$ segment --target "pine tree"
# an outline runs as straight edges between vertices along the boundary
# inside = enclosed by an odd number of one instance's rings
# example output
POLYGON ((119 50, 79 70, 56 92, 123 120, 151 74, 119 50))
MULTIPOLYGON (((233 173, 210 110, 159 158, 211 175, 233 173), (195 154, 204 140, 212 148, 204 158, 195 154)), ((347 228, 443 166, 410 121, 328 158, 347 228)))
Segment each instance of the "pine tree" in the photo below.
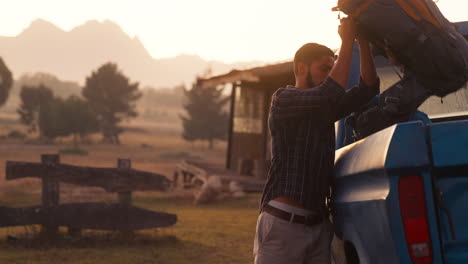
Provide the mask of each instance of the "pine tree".
POLYGON ((222 90, 215 87, 205 88, 201 86, 198 80, 197 81, 190 90, 185 90, 186 102, 184 105, 186 111, 186 115, 181 117, 183 124, 183 138, 188 141, 203 140, 207 140, 209 144, 209 148, 212 149, 215 140, 225 140, 227 133, 228 116, 224 109, 224 108, 229 99, 229 98, 222 95, 222 90))
POLYGON ((7 99, 8 99, 9 93, 13 84, 13 79, 12 74, 4 62, 2 58, 0 58, 0 106, 1 106, 6 103, 7 99))
POLYGON ((114 144, 120 144, 119 135, 124 130, 117 125, 125 119, 136 117, 137 113, 135 109, 136 100, 140 98, 141 94, 138 89, 140 83, 130 83, 130 79, 120 72, 116 64, 112 63, 106 63, 99 68, 86 78, 86 84, 82 92, 83 97, 87 99, 93 109, 99 117, 104 141, 114 144))

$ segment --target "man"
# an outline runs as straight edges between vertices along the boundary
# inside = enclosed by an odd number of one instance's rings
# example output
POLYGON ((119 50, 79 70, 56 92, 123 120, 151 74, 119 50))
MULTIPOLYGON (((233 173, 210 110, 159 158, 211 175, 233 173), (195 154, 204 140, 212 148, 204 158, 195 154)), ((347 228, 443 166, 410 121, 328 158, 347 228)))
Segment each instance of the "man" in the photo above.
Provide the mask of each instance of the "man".
POLYGON ((342 43, 338 58, 335 64, 334 54, 329 48, 315 43, 304 44, 297 52, 294 59, 295 86, 280 89, 273 95, 269 117, 269 123, 272 140, 272 162, 261 202, 261 212, 258 219, 254 249, 255 263, 262 264, 330 263, 330 247, 333 234, 333 228, 327 217, 325 201, 333 190, 335 141, 334 122, 357 110, 379 92, 379 83, 369 43, 357 35, 355 22, 347 18, 341 20, 339 31, 342 43), (360 85, 345 92, 352 58, 353 45, 356 37, 360 48, 361 70, 361 80, 360 85))

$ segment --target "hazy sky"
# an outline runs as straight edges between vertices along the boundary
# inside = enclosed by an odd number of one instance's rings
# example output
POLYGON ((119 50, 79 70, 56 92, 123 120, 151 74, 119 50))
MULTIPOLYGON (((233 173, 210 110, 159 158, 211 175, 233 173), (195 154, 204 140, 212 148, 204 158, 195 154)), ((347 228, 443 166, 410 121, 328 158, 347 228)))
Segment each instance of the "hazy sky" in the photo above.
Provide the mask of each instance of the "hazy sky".
MULTIPOLYGON (((133 0, 129 1, 113 0, 14 0, 2 5, 0 19, 0 36, 14 36, 18 34, 34 20, 40 18, 50 21, 66 31, 91 19, 103 20, 108 19, 117 23, 131 36, 138 36, 153 57, 157 58, 174 56, 182 53, 199 55, 206 59, 214 59, 228 62, 254 60, 273 61, 290 59, 297 48, 307 42, 319 42, 334 48, 339 47, 339 38, 336 32, 338 22, 337 15, 329 10, 336 5, 337 0, 199 0, 133 0)), ((449 20, 456 21, 468 20, 468 0, 439 0, 438 5, 449 20)))

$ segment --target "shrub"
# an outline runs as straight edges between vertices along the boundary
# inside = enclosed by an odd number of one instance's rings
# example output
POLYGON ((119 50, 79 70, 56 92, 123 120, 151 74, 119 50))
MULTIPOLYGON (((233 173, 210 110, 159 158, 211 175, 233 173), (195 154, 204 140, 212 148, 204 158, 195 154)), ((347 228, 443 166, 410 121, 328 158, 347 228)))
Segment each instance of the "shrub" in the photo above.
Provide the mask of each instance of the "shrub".
POLYGON ((63 148, 59 150, 59 153, 62 154, 67 155, 65 154, 72 155, 81 155, 85 156, 88 155, 88 151, 84 149, 76 147, 70 147, 66 148, 63 148))
POLYGON ((25 139, 26 137, 27 136, 23 133, 17 130, 13 130, 9 132, 7 136, 8 138, 19 139, 25 139))

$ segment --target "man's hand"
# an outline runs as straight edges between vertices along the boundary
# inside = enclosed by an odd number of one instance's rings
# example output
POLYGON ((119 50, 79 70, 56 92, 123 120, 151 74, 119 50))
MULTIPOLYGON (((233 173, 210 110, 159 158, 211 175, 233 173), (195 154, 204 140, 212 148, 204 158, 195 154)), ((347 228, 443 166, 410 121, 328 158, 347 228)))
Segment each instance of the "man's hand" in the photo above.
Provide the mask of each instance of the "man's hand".
POLYGON ((352 58, 352 54, 354 42, 357 34, 357 28, 355 22, 350 18, 341 19, 341 23, 338 29, 339 34, 342 39, 342 44, 339 52, 338 59, 335 65, 331 71, 329 77, 334 80, 344 88, 347 86, 350 68, 352 58))
POLYGON ((357 26, 353 19, 349 17, 340 20, 340 24, 338 30, 338 32, 343 42, 352 41, 356 38, 357 34, 357 26))

